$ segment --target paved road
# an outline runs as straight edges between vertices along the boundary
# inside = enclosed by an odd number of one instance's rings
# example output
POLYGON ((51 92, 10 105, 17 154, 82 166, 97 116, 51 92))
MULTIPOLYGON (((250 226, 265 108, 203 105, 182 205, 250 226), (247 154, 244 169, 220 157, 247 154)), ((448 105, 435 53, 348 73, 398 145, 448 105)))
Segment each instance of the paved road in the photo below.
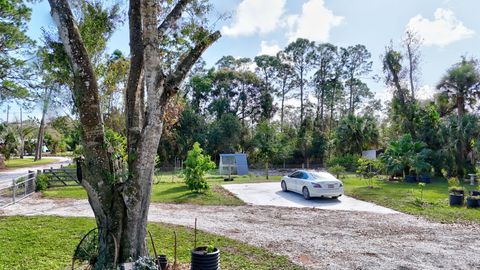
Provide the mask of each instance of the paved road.
POLYGON ((72 159, 69 157, 47 157, 55 159, 55 162, 47 164, 29 167, 9 170, 4 170, 0 171, 0 186, 4 186, 10 184, 13 178, 14 179, 23 176, 27 174, 29 170, 41 170, 53 167, 54 168, 60 168, 61 165, 65 166, 71 163, 72 163, 72 159))
MULTIPOLYGON (((478 225, 451 224, 441 224, 401 213, 395 214, 386 214, 358 211, 343 211, 303 208, 263 206, 212 206, 151 204, 149 211, 149 220, 153 222, 163 222, 194 227, 194 218, 198 217, 198 229, 222 235, 268 249, 272 252, 287 256, 293 261, 310 269, 373 269, 409 270, 414 269, 424 270, 451 269, 480 269, 480 246, 475 241, 480 238, 480 229, 478 225)), ((56 200, 38 199, 33 197, 1 210, 0 215, 47 215, 92 217, 93 214, 87 200, 56 200)))
POLYGON ((337 199, 321 198, 313 198, 310 200, 305 200, 302 195, 292 192, 284 192, 281 190, 280 183, 274 182, 270 183, 238 184, 222 185, 224 187, 246 203, 254 205, 290 207, 303 208, 316 208, 330 210, 363 211, 368 212, 388 214, 393 214, 399 212, 375 204, 359 200, 346 196, 345 195, 337 199))

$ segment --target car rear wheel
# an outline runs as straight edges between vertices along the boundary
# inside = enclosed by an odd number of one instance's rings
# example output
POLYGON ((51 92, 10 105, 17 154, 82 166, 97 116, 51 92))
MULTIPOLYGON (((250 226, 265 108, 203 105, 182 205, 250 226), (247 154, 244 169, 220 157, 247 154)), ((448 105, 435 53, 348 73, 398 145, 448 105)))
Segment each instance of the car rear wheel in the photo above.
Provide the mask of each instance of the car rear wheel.
POLYGON ((310 199, 310 195, 309 191, 307 187, 304 187, 302 191, 303 196, 305 200, 309 200, 310 199))
POLYGON ((281 183, 281 187, 283 192, 287 192, 288 191, 287 186, 285 181, 282 181, 281 183))

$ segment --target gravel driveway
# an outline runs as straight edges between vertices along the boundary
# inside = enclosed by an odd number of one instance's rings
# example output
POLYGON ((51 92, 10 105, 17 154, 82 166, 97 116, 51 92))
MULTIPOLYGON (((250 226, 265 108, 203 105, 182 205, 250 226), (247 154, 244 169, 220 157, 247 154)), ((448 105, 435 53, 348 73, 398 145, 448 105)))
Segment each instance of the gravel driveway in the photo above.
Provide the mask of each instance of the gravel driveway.
POLYGON ((317 208, 331 210, 362 211, 387 214, 398 213, 397 211, 371 203, 355 199, 344 195, 337 199, 323 198, 313 198, 310 200, 305 200, 301 194, 290 192, 283 192, 279 182, 272 182, 270 183, 238 184, 233 184, 223 185, 223 187, 234 194, 243 201, 249 204, 254 205, 293 207, 300 207, 317 208))
MULTIPOLYGON (((388 214, 365 212, 326 210, 314 208, 295 208, 264 206, 210 206, 151 204, 148 220, 189 226, 193 226, 195 217, 197 217, 199 229, 219 234, 265 248, 275 253, 288 256, 291 260, 310 269, 464 269, 480 269, 480 227, 476 225, 449 225, 430 222, 423 219, 400 213, 388 214)), ((93 216, 86 200, 79 201, 71 200, 51 200, 30 198, 4 209, 3 215, 34 215, 93 216)))

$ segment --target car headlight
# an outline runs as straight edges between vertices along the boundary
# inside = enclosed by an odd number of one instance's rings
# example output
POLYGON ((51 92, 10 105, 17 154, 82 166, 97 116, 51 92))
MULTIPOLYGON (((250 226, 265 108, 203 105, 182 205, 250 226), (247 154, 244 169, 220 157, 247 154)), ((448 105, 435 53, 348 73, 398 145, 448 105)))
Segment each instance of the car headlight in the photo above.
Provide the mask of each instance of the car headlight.
POLYGON ((343 187, 343 183, 340 183, 339 187, 343 187))

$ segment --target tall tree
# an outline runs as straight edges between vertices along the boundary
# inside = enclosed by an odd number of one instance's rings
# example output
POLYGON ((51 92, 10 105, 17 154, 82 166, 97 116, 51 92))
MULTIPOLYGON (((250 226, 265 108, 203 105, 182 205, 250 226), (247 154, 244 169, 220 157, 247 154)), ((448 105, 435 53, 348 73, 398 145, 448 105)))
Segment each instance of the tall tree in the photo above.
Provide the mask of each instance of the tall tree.
POLYGON ((26 57, 20 57, 30 55, 29 51, 35 43, 26 35, 27 25, 31 15, 31 9, 26 5, 26 1, 20 0, 11 0, 9 1, 0 1, 0 103, 8 98, 25 98, 28 94, 28 80, 30 77, 28 69, 26 69, 26 57))
POLYGON ((442 78, 437 87, 440 90, 454 102, 450 103, 457 109, 457 120, 458 134, 456 164, 457 162, 457 174, 460 176, 464 176, 464 161, 468 153, 467 150, 467 141, 464 140, 463 131, 460 127, 463 127, 462 122, 466 112, 466 106, 474 107, 480 94, 480 73, 477 61, 472 59, 468 61, 464 56, 461 61, 449 69, 446 75, 442 78))
POLYGON ((349 112, 354 115, 355 111, 354 104, 356 95, 355 91, 356 81, 360 79, 361 77, 370 73, 372 66, 371 55, 364 45, 359 44, 354 46, 350 46, 346 48, 342 48, 342 56, 344 59, 345 67, 346 84, 349 89, 349 112))
POLYGON ((180 0, 176 2, 147 0, 130 0, 129 5, 129 19, 131 64, 126 93, 128 175, 123 178, 118 175, 113 166, 112 154, 106 145, 98 85, 93 65, 67 0, 49 0, 52 15, 56 24, 73 72, 74 80, 73 94, 80 118, 82 140, 85 147, 84 160, 81 164, 83 178, 81 182, 86 191, 96 219, 99 233, 99 256, 94 269, 111 269, 116 257, 120 263, 147 255, 146 236, 146 227, 153 173, 155 156, 162 130, 162 117, 165 105, 171 96, 175 94, 189 71, 205 50, 221 36, 219 32, 210 32, 196 20, 205 10, 199 8, 195 0, 180 0), (179 37, 188 46, 178 49, 164 44, 179 44, 179 37), (193 14, 189 19, 184 17, 193 14), (185 12, 189 7, 191 12, 185 12), (187 27, 191 31, 184 31, 187 27))
POLYGON ((400 52, 395 50, 391 47, 387 47, 385 55, 383 59, 383 68, 386 75, 386 84, 392 88, 393 88, 392 110, 393 118, 401 124, 402 131, 410 133, 413 138, 416 138, 416 133, 414 125, 416 103, 413 101, 405 84, 403 68, 402 63, 403 56, 400 52))
POLYGON ((264 120, 268 120, 272 118, 274 112, 273 97, 272 95, 276 92, 273 86, 273 81, 277 71, 280 64, 279 59, 273 56, 265 55, 261 55, 254 58, 257 67, 257 71, 261 72, 263 79, 263 90, 261 96, 261 118, 264 120))
POLYGON ((283 132, 284 128, 285 106, 285 102, 290 97, 289 95, 291 91, 295 87, 298 82, 296 75, 293 68, 289 62, 285 61, 285 57, 282 56, 282 52, 276 55, 279 62, 277 66, 276 77, 277 84, 279 89, 278 94, 281 100, 280 111, 280 127, 283 132))
POLYGON ((280 55, 285 58, 281 60, 291 63, 293 68, 296 73, 298 80, 299 93, 300 105, 300 123, 303 123, 304 118, 305 114, 305 108, 304 104, 306 98, 305 87, 307 83, 307 76, 308 72, 312 69, 312 64, 314 52, 314 42, 310 41, 306 39, 298 38, 297 40, 289 44, 285 49, 280 55))
POLYGON ((405 54, 408 61, 408 77, 412 99, 415 100, 415 94, 418 82, 418 77, 420 72, 420 68, 421 54, 420 49, 422 44, 422 40, 417 33, 410 29, 406 31, 402 42, 405 49, 405 54))
POLYGON ((314 55, 314 59, 313 61, 315 65, 316 71, 314 76, 315 96, 317 100, 316 118, 316 122, 323 129, 325 126, 323 122, 324 118, 324 112, 326 95, 329 88, 329 82, 335 78, 336 72, 335 72, 337 56, 337 47, 331 44, 327 43, 316 46, 316 52, 314 55))

